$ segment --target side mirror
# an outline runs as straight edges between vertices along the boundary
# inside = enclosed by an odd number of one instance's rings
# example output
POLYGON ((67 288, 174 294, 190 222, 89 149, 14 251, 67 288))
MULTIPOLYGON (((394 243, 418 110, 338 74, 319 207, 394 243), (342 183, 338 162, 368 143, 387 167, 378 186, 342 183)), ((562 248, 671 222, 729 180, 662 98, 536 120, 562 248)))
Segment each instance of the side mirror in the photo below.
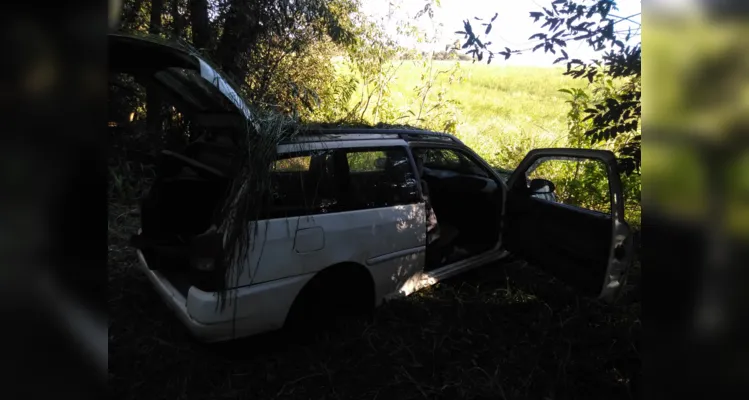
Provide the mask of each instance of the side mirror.
POLYGON ((554 183, 548 180, 544 179, 534 179, 530 181, 529 189, 532 194, 547 194, 554 193, 555 187, 554 183))

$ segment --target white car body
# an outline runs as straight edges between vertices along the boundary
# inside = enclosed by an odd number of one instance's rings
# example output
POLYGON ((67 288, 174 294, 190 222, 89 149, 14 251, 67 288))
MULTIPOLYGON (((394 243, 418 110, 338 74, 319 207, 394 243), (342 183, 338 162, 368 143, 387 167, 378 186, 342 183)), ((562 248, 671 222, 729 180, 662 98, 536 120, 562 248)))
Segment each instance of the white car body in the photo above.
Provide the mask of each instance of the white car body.
MULTIPOLYGON (((222 341, 279 329, 283 327, 292 304, 304 286, 320 271, 332 265, 351 263, 365 266, 371 275, 375 290, 375 304, 380 305, 383 301, 407 295, 465 271, 500 259, 506 255, 499 244, 493 249, 482 254, 428 272, 424 271, 426 243, 425 206, 423 201, 416 204, 325 214, 272 219, 259 221, 255 241, 262 244, 252 250, 243 271, 252 271, 240 275, 237 289, 231 289, 227 296, 232 301, 222 310, 217 312, 219 299, 216 292, 205 292, 194 286, 190 287, 185 297, 159 270, 150 270, 142 252, 138 250, 140 267, 165 302, 188 328, 195 337, 208 342, 222 341)), ((305 150, 368 147, 408 147, 406 140, 390 139, 331 141, 307 141, 279 146, 279 154, 305 150)), ((497 176, 497 185, 504 185, 497 176)))

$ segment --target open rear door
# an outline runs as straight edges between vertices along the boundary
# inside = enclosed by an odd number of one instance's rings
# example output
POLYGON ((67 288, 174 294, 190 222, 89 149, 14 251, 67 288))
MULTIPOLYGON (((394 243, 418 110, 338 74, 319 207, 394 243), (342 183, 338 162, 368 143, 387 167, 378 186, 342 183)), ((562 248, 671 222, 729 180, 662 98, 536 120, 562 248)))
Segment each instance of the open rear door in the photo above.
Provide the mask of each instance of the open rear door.
POLYGON ((530 151, 509 179, 504 240, 506 249, 545 269, 584 295, 598 297, 609 303, 616 298, 625 282, 626 272, 632 260, 632 245, 630 229, 624 219, 624 204, 621 181, 617 169, 614 153, 598 150, 553 148, 530 151))

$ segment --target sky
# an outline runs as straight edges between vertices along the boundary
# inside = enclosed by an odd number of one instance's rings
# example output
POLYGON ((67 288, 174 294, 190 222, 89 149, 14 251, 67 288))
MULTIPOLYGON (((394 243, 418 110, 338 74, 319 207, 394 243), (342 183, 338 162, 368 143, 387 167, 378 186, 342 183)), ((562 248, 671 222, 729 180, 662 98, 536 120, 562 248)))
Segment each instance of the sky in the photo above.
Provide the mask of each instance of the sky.
MULTIPOLYGON (((495 13, 499 13, 487 38, 481 34, 480 39, 484 42, 493 42, 490 47, 498 51, 506 47, 513 49, 523 49, 531 47, 536 43, 527 39, 532 35, 546 30, 540 28, 542 22, 534 23, 528 13, 532 11, 540 11, 543 6, 549 7, 550 0, 440 0, 440 6, 434 8, 434 18, 430 20, 426 15, 415 21, 419 28, 437 37, 437 45, 419 44, 408 38, 398 37, 400 44, 409 47, 414 47, 424 50, 444 50, 445 46, 463 37, 453 32, 463 30, 463 19, 470 19, 475 32, 482 30, 481 21, 474 21, 473 17, 490 19, 495 13)), ((428 0, 361 0, 363 12, 380 22, 391 35, 397 36, 396 28, 399 20, 414 22, 415 13, 422 9, 428 0), (394 5, 396 10, 391 18, 387 16, 390 4, 394 5)), ((493 61, 491 65, 521 65, 550 66, 559 54, 544 54, 542 49, 533 53, 527 52, 522 55, 514 55, 506 61, 500 56, 493 61)), ((597 57, 596 53, 582 41, 580 43, 568 42, 567 52, 571 58, 591 59, 597 57)), ((640 13, 641 4, 639 0, 617 0, 619 11, 611 11, 612 15, 626 17, 640 13)), ((626 30, 629 26, 634 30, 638 25, 627 21, 617 24, 617 30, 626 30)), ((639 15, 631 19, 640 22, 639 15)))

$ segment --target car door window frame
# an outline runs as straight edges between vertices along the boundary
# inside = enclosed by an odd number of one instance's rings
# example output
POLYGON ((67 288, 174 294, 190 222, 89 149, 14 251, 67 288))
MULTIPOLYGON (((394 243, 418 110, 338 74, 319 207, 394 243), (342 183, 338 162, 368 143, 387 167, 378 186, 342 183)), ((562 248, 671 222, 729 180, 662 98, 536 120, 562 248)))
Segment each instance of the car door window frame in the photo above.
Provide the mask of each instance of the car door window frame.
POLYGON ((452 143, 447 143, 414 141, 409 143, 412 154, 414 149, 427 148, 443 149, 452 150, 478 165, 487 176, 482 176, 482 178, 493 179, 497 184, 497 185, 502 187, 504 194, 509 189, 504 179, 481 157, 466 146, 456 145, 452 143))
MULTIPOLYGON (((546 152, 539 155, 538 150, 532 150, 528 155, 514 171, 508 180, 508 184, 509 190, 519 190, 524 192, 530 194, 527 184, 527 173, 533 167, 542 162, 559 159, 566 160, 593 160, 601 162, 605 165, 609 191, 610 207, 610 213, 608 214, 593 210, 577 207, 562 203, 557 204, 568 207, 576 211, 586 211, 593 212, 605 215, 609 215, 614 219, 624 223, 624 201, 616 196, 616 193, 623 193, 623 188, 619 179, 612 179, 615 173, 618 177, 618 170, 614 170, 611 166, 609 157, 606 153, 592 153, 586 149, 538 149, 546 152), (556 153, 548 153, 556 150, 556 153)), ((610 157, 614 157, 612 153, 610 157)))
POLYGON ((607 187, 609 198, 609 211, 606 212, 565 203, 561 201, 554 201, 546 199, 542 197, 536 196, 532 193, 529 193, 530 196, 536 199, 548 202, 552 202, 569 209, 580 212, 587 212, 605 216, 611 216, 613 219, 613 206, 614 208, 613 198, 615 190, 612 187, 612 181, 610 173, 610 166, 603 160, 594 158, 576 157, 552 157, 546 156, 539 158, 532 164, 528 168, 523 174, 525 178, 525 188, 529 188, 530 180, 529 174, 536 170, 540 166, 549 161, 569 161, 573 162, 592 161, 602 164, 606 172, 607 187))
MULTIPOLYGON (((411 141, 409 144, 409 155, 415 168, 415 162, 413 158, 413 150, 423 148, 435 148, 452 150, 465 156, 470 160, 479 165, 487 174, 485 178, 494 180, 501 192, 501 200, 500 221, 496 221, 500 226, 500 232, 503 228, 504 222, 504 217, 506 210, 507 195, 509 188, 506 181, 493 169, 489 163, 468 147, 464 145, 457 145, 453 143, 448 143, 417 141, 411 141)), ((421 191, 420 179, 417 180, 421 191)), ((500 233, 500 243, 502 238, 500 233)))
MULTIPOLYGON (((344 154, 340 159, 350 163, 348 156, 353 153, 384 152, 387 158, 388 151, 398 151, 403 153, 408 164, 408 172, 404 171, 404 175, 402 179, 405 184, 409 184, 407 173, 411 173, 415 190, 414 194, 408 199, 391 204, 373 207, 355 207, 345 211, 349 211, 364 210, 415 204, 423 202, 423 199, 419 177, 413 161, 413 157, 408 146, 367 146, 365 147, 343 147, 334 150, 344 154)), ((348 179, 351 179, 350 164, 346 168, 348 175, 348 179)), ((359 173, 366 172, 361 170, 359 173)))

